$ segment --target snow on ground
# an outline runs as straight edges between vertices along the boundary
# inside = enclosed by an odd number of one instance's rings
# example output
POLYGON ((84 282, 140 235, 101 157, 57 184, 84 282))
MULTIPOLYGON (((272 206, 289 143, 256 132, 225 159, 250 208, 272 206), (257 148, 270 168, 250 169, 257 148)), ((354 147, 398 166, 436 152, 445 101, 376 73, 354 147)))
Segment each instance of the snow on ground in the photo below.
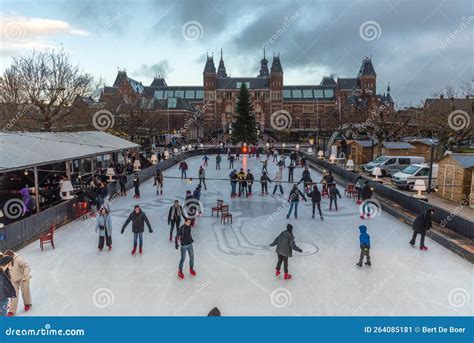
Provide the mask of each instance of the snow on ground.
MULTIPOLYGON (((151 180, 141 185, 141 200, 132 199, 133 192, 112 202, 113 230, 113 251, 98 252, 98 238, 91 220, 77 220, 56 231, 56 250, 49 247, 42 253, 36 241, 19 252, 31 263, 33 276, 32 282, 33 308, 28 314, 21 311, 17 315, 205 315, 216 305, 224 315, 370 315, 472 315, 473 269, 471 264, 428 238, 429 251, 424 252, 409 246, 412 229, 386 213, 367 221, 359 220, 359 208, 352 200, 344 197, 343 187, 339 187, 343 197, 338 212, 329 212, 327 198, 322 201, 324 220, 311 219, 311 202, 300 203, 298 220, 285 218, 288 207, 286 200, 291 185, 284 185, 285 196, 260 196, 260 184, 255 184, 253 198, 230 199, 230 185, 228 181, 208 181, 208 190, 203 192, 201 200, 204 206, 204 214, 193 231, 196 277, 190 276, 186 259, 184 280, 178 279, 177 272, 180 253, 168 240, 169 229, 166 222, 169 207, 175 198, 183 202, 186 189, 195 189, 200 156, 188 160, 193 181, 165 178, 165 195, 157 197, 151 180), (304 251, 290 259, 290 270, 294 278, 288 281, 274 275, 277 254, 267 246, 288 224, 292 222, 297 243, 304 251), (140 204, 151 221, 154 234, 144 233, 144 254, 131 256, 132 240, 131 223, 122 236, 119 230, 135 204, 140 204), (359 256, 358 225, 366 224, 372 240, 372 267, 355 267, 359 256), (234 224, 224 225, 210 213, 218 198, 226 200, 234 217, 234 224)), ((258 181, 261 174, 261 162, 245 157, 235 163, 236 168, 250 168, 258 181)), ((229 173, 227 160, 223 158, 221 171, 215 171, 215 157, 211 155, 206 177, 227 177, 229 173)), ((165 177, 179 176, 177 166, 164 171, 165 177)), ((270 177, 274 175, 277 167, 269 162, 270 177)), ((302 168, 295 169, 295 180, 301 178, 302 168)), ((313 180, 320 180, 321 176, 311 170, 313 180)))

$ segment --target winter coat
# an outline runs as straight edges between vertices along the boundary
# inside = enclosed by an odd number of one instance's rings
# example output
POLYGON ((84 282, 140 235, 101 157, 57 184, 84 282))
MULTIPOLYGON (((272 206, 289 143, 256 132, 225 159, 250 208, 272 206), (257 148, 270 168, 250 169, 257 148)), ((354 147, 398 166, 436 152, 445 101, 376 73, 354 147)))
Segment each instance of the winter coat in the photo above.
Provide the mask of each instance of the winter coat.
POLYGON ((16 298, 17 296, 16 291, 13 285, 12 284, 10 276, 8 271, 4 271, 1 267, 0 270, 0 301, 4 301, 7 298, 16 298))
POLYGON ((339 191, 336 187, 330 187, 329 192, 330 199, 336 199, 337 197, 341 198, 341 195, 339 191))
POLYGON ((28 262, 21 257, 21 256, 16 253, 14 253, 11 267, 9 267, 10 277, 11 275, 11 281, 16 282, 18 282, 22 280, 29 280, 31 277, 31 268, 28 262))
POLYGON ((327 175, 326 180, 327 183, 330 184, 334 183, 334 177, 331 175, 327 175))
POLYGON ((123 175, 120 175, 119 180, 120 184, 125 185, 127 182, 127 176, 125 174, 121 174, 123 175))
POLYGON ((161 173, 157 173, 154 178, 154 184, 152 185, 156 186, 158 184, 162 185, 163 183, 163 174, 161 173))
POLYGON ((105 237, 105 230, 107 231, 107 235, 110 237, 112 234, 112 220, 110 214, 108 214, 104 216, 99 214, 96 218, 96 224, 95 231, 98 232, 100 237, 105 237), (100 225, 106 228, 103 230, 100 229, 100 225))
POLYGON ((260 179, 260 181, 262 184, 265 183, 270 182, 270 183, 272 182, 270 178, 269 179, 268 175, 262 175, 260 179))
POLYGON ((134 177, 133 182, 134 187, 139 187, 140 183, 139 177, 137 176, 138 177, 134 177))
POLYGON ((289 196, 289 201, 294 202, 299 202, 299 198, 302 197, 306 202, 306 199, 302 192, 297 188, 291 190, 289 196))
POLYGON ((183 163, 182 161, 179 165, 179 169, 182 170, 187 170, 188 168, 188 167, 187 163, 183 161, 183 163))
POLYGON ((249 185, 252 185, 254 180, 254 178, 253 174, 249 172, 246 177, 247 182, 248 180, 249 185))
POLYGON ((277 185, 281 185, 281 184, 283 177, 281 172, 277 172, 275 175, 274 180, 276 184, 277 185))
POLYGON ((170 207, 170 208, 168 216, 168 224, 172 223, 171 222, 171 220, 180 220, 181 216, 184 218, 184 215, 183 210, 181 204, 177 209, 174 205, 170 207))
POLYGON ((364 180, 361 178, 359 178, 356 182, 355 187, 361 189, 364 187, 364 180))
POLYGON ((219 163, 220 163, 222 158, 221 157, 219 154, 217 157, 216 155, 216 162, 219 163))
POLYGON ((416 218, 412 225, 413 230, 418 233, 425 234, 428 229, 429 231, 432 226, 432 219, 431 212, 427 210, 425 210, 416 218))
POLYGON ((194 242, 191 233, 191 226, 188 226, 184 224, 178 228, 176 237, 175 241, 176 245, 178 240, 180 241, 182 246, 191 244, 194 242))
POLYGON ((292 251, 294 250, 299 252, 303 252, 302 251, 295 243, 293 233, 287 230, 284 231, 280 233, 280 234, 273 242, 270 246, 274 246, 277 245, 276 252, 279 255, 290 257, 292 256, 292 251))
POLYGON ((199 169, 199 179, 205 179, 205 170, 206 169, 203 168, 199 169))
POLYGON ((231 181, 232 182, 234 183, 237 182, 237 173, 233 172, 229 174, 231 181))
POLYGON ((196 188, 193 192, 193 198, 197 200, 200 200, 201 193, 200 189, 196 188))
POLYGON ((311 199, 313 203, 317 203, 321 201, 321 193, 318 188, 314 187, 313 186, 313 190, 308 194, 311 199))
POLYGON ((302 174, 302 180, 311 180, 310 174, 309 170, 307 170, 305 169, 302 174))
POLYGON ((360 234, 359 238, 360 246, 361 249, 365 248, 369 248, 370 250, 370 236, 371 235, 367 234, 367 228, 365 225, 361 225, 360 227, 359 225, 360 234))
POLYGON ((361 196, 362 196, 362 200, 366 200, 371 198, 373 193, 372 189, 371 189, 370 185, 366 184, 362 189, 361 196))
POLYGON ((240 181, 242 185, 247 185, 246 178, 245 172, 239 172, 237 175, 238 180, 240 181))
POLYGON ((150 223, 147 217, 143 211, 141 211, 137 214, 134 210, 129 216, 124 224, 122 228, 122 234, 129 222, 132 221, 132 232, 135 233, 143 233, 145 224, 146 223, 149 229, 150 234, 154 231, 152 231, 150 223))
POLYGON ((22 197, 23 207, 23 214, 25 214, 31 212, 32 212, 35 207, 35 202, 34 198, 30 196, 29 191, 29 189, 25 187, 20 190, 20 193, 22 197))

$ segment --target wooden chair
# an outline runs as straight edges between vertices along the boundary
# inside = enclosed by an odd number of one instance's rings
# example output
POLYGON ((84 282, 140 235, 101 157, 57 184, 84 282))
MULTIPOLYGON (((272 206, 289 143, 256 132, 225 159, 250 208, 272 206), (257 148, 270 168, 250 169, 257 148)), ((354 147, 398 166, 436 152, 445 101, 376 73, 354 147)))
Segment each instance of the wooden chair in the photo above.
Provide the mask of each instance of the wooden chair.
POLYGON ((89 211, 87 202, 77 202, 77 203, 73 205, 74 210, 76 219, 77 218, 82 217, 83 220, 87 219, 87 215, 89 211))
POLYGON ((55 225, 51 225, 50 228, 47 233, 44 234, 39 237, 40 245, 42 252, 43 250, 43 246, 45 243, 49 243, 52 245, 53 249, 55 249, 54 242, 54 237, 55 225))
POLYGON ((357 190, 356 192, 355 185, 353 183, 349 183, 346 185, 345 192, 345 196, 351 198, 355 197, 357 194, 357 190))
POLYGON ((219 216, 219 212, 222 212, 222 208, 224 203, 224 201, 219 199, 217 201, 217 206, 213 207, 212 206, 211 217, 212 217, 214 212, 216 212, 216 216, 218 217, 219 216))
POLYGON ((233 214, 229 213, 229 205, 223 205, 221 209, 221 223, 223 222, 225 225, 227 220, 230 220, 232 225, 233 221, 232 215, 233 214))

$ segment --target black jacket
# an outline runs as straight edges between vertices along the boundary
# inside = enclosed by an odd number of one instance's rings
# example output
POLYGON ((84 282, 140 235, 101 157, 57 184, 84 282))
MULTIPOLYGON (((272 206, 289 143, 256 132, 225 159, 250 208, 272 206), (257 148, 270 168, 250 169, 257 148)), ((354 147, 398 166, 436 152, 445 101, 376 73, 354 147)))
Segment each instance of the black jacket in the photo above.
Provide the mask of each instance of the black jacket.
POLYGON ((150 223, 147 217, 143 211, 141 211, 137 214, 134 210, 129 216, 124 224, 122 228, 122 234, 130 221, 132 221, 132 232, 135 233, 142 233, 144 232, 144 228, 145 222, 149 228, 149 232, 152 233, 153 231, 151 227, 150 223))
POLYGON ((0 269, 0 281, 1 285, 0 290, 0 300, 5 300, 5 298, 16 298, 17 296, 15 289, 12 284, 10 279, 10 275, 9 272, 5 271, 2 269, 0 269))
POLYGON ((273 243, 269 246, 273 246, 277 245, 276 252, 279 255, 290 257, 292 256, 292 251, 294 250, 299 252, 303 252, 302 251, 295 243, 293 233, 287 230, 281 232, 279 236, 274 239, 273 243))
POLYGON ((364 186, 361 193, 362 196, 362 200, 366 200, 371 198, 372 196, 373 191, 371 189, 370 184, 369 186, 368 184, 364 186))
POLYGON ((125 185, 127 182, 127 176, 125 174, 121 174, 119 178, 119 180, 120 184, 125 185))
POLYGON ((311 197, 312 202, 316 202, 316 203, 321 201, 321 193, 318 188, 313 188, 313 190, 309 193, 309 197, 311 197))
POLYGON ((250 185, 252 185, 254 180, 254 178, 253 173, 252 175, 249 171, 249 173, 247 173, 246 179, 250 185))
POLYGON ((136 177, 134 177, 133 182, 134 187, 138 187, 140 185, 140 181, 138 176, 136 177))
POLYGON ((177 235, 175 240, 176 246, 178 240, 180 241, 182 246, 184 245, 188 245, 194 242, 192 238, 191 231, 192 230, 191 226, 188 226, 184 224, 185 225, 180 226, 177 231, 177 235))
POLYGON ((185 218, 181 204, 177 212, 173 204, 170 208, 168 216, 168 224, 170 224, 172 219, 173 220, 176 221, 180 221, 181 217, 185 218), (178 213, 179 211, 179 215, 178 213))
POLYGON ((306 199, 303 193, 297 188, 296 189, 292 189, 290 192, 288 200, 291 201, 295 202, 299 202, 300 195, 306 202, 306 199))
POLYGON ((432 226, 432 219, 431 212, 427 210, 426 210, 420 214, 415 220, 412 225, 413 230, 418 233, 425 234, 428 229, 429 231, 432 226))
POLYGON ((336 187, 331 187, 329 190, 329 195, 331 199, 334 199, 338 197, 341 198, 341 195, 339 191, 336 187))

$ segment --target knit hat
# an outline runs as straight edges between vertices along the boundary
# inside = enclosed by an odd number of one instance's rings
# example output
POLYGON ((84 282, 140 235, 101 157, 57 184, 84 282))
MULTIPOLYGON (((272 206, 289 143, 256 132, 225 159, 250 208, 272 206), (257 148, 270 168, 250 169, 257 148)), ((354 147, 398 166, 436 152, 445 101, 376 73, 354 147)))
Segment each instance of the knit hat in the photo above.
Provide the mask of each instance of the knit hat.
POLYGON ((287 224, 287 231, 292 231, 293 230, 293 226, 291 224, 287 224))

